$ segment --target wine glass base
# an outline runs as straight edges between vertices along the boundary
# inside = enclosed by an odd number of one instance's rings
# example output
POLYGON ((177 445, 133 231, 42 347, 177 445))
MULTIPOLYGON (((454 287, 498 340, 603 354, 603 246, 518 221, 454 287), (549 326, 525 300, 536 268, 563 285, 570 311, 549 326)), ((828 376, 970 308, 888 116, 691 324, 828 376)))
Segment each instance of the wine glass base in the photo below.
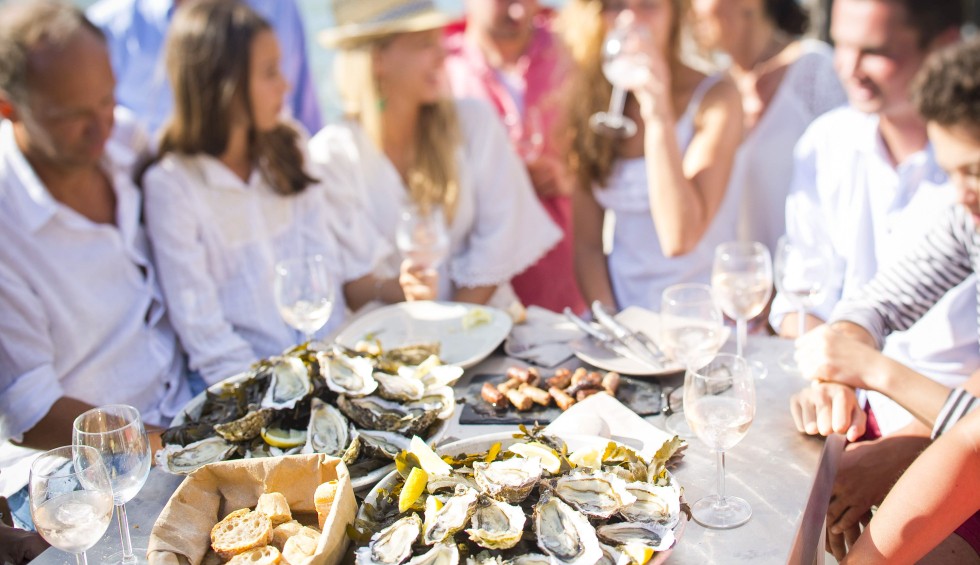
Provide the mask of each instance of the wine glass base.
POLYGON ((800 370, 793 353, 789 353, 780 357, 778 361, 780 368, 789 373, 797 375, 801 374, 800 370))
POLYGON ((705 527, 715 529, 729 529, 738 527, 748 522, 752 514, 752 509, 748 502, 739 497, 727 496, 723 499, 714 493, 702 498, 690 506, 693 518, 697 523, 705 527))
POLYGON ((147 549, 134 547, 133 550, 133 559, 128 561, 123 560, 123 551, 118 551, 108 555, 102 556, 99 562, 101 563, 117 565, 144 565, 148 564, 147 556, 147 549))
POLYGON ((597 134, 618 139, 626 139, 635 135, 637 131, 637 126, 635 122, 628 117, 621 115, 616 115, 605 112, 600 112, 591 116, 589 122, 590 129, 597 134))

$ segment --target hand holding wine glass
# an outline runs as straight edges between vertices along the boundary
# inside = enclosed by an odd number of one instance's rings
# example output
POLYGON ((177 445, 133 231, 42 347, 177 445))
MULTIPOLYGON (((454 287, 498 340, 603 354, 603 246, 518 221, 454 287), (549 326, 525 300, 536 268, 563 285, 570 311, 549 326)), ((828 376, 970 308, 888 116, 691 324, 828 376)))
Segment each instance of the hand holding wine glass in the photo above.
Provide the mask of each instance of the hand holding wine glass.
POLYGON ((727 242, 716 247, 712 275, 712 287, 723 311, 730 317, 736 320, 736 329, 737 355, 742 356, 747 336, 747 321, 761 313, 765 308, 772 294, 773 276, 772 261, 768 250, 763 244, 756 242, 727 242))
MULTIPOLYGON (((775 261, 775 280, 777 291, 797 308, 798 324, 798 338, 806 332, 806 312, 824 301, 833 267, 829 251, 824 246, 808 245, 791 241, 786 235, 779 239, 775 261)), ((780 359, 780 363, 786 370, 797 371, 797 365, 791 354, 780 359)))
POLYGON ((435 271, 447 257, 449 253, 449 237, 443 212, 441 206, 434 204, 423 205, 411 204, 402 210, 396 230, 396 244, 404 258, 410 261, 412 265, 435 271))
POLYGON ((40 535, 54 547, 75 554, 78 565, 87 565, 86 551, 97 543, 106 531, 111 520, 113 505, 113 490, 101 455, 96 449, 86 446, 65 446, 43 453, 32 463, 29 482, 29 496, 32 519, 40 535))
POLYGON ((616 19, 615 26, 607 32, 602 46, 603 66, 603 73, 613 87, 608 111, 596 113, 590 119, 589 124, 592 130, 599 134, 619 139, 625 139, 637 134, 637 124, 624 114, 627 92, 638 87, 649 79, 648 59, 640 48, 643 42, 637 38, 646 31, 637 28, 632 18, 620 16, 616 19))
POLYGON ((134 551, 132 546, 125 504, 134 498, 143 486, 149 474, 151 459, 149 442, 138 409, 127 405, 109 405, 86 411, 75 419, 73 427, 73 445, 93 447, 100 453, 110 479, 122 545, 122 551, 108 558, 113 562, 126 564, 145 563, 145 547, 134 551))
POLYGON ((334 283, 329 271, 326 259, 321 254, 306 257, 290 259, 279 262, 275 268, 274 292, 275 300, 281 316, 288 325, 303 333, 307 342, 312 341, 316 332, 326 324, 332 313, 335 297, 334 283))
POLYGON ((701 440, 717 453, 717 494, 705 496, 692 505, 691 509, 694 520, 705 527, 722 529, 733 528, 745 523, 751 518, 752 510, 748 502, 738 497, 726 496, 725 485, 725 452, 740 442, 747 433, 755 415, 755 393, 753 372, 744 358, 728 354, 719 354, 713 361, 699 369, 689 369, 685 375, 684 394, 684 413, 690 426, 701 440))

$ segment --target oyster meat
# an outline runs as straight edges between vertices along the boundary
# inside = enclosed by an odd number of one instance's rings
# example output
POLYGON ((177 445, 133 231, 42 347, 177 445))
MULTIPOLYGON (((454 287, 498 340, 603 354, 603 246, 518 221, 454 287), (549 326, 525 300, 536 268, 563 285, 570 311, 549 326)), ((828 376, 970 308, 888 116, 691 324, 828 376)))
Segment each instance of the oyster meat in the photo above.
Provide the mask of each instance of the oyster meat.
POLYGON ((377 386, 378 394, 383 398, 396 401, 420 400, 425 392, 425 387, 421 380, 409 377, 378 372, 374 374, 374 378, 377 382, 377 386))
POLYGON ((266 393, 261 402, 262 408, 275 409, 292 409, 298 401, 304 398, 313 391, 313 386, 308 369, 301 359, 290 356, 270 360, 271 379, 266 393))
POLYGON ((352 398, 341 394, 338 398, 338 408, 360 428, 393 432, 408 436, 420 435, 435 422, 438 411, 434 409, 425 410, 421 407, 412 407, 373 396, 358 398, 352 398))
POLYGON ((626 556, 618 549, 600 542, 600 547, 602 552, 602 556, 596 565, 628 565, 633 562, 630 558, 626 556))
POLYGON ((267 426, 271 420, 273 415, 273 411, 268 409, 262 409, 250 412, 241 418, 228 422, 214 425, 214 431, 224 439, 231 442, 239 442, 251 440, 259 436, 263 427, 267 426))
POLYGON ((634 502, 636 498, 627 488, 627 484, 617 476, 608 473, 598 472, 577 472, 561 477, 554 481, 553 486, 556 495, 577 510, 590 517, 605 520, 634 502))
POLYGON ((410 560, 407 565, 458 565, 460 558, 459 551, 455 544, 451 543, 439 543, 427 552, 410 560))
POLYGON ((621 522, 621 523, 602 525, 595 530, 599 538, 608 543, 618 546, 630 544, 641 545, 657 551, 663 551, 670 548, 674 543, 675 539, 672 529, 657 523, 621 522))
POLYGON ((410 440, 404 436, 396 433, 383 431, 371 430, 357 430, 357 433, 361 440, 361 447, 364 453, 371 458, 382 459, 386 458, 394 460, 399 453, 410 448, 410 440))
POLYGON ((521 540, 526 519, 523 509, 519 506, 507 504, 488 497, 482 497, 479 501, 471 520, 471 527, 465 531, 473 542, 487 549, 507 549, 515 546, 521 540))
POLYGON ((534 508, 535 531, 538 547, 552 558, 552 563, 567 565, 592 565, 602 557, 602 551, 596 535, 596 531, 585 516, 572 508, 555 496, 545 493, 534 508))
POLYGON ((452 416, 455 410, 456 403, 454 391, 451 386, 443 386, 435 388, 426 389, 423 396, 418 400, 408 403, 409 408, 422 410, 426 412, 436 410, 436 419, 447 420, 452 416))
POLYGON ((320 369, 329 389, 339 394, 355 397, 362 397, 372 393, 378 388, 378 383, 373 377, 373 365, 369 359, 361 357, 349 357, 339 352, 331 354, 323 352, 316 354, 320 369))
POLYGON ((489 463, 477 462, 473 464, 475 480, 483 492, 497 499, 513 504, 518 504, 525 499, 540 479, 542 471, 540 461, 536 458, 526 459, 522 457, 513 458, 489 463))
POLYGON ((412 554, 412 546, 419 537, 423 525, 417 514, 412 513, 400 519, 372 536, 369 543, 355 552, 355 560, 358 565, 397 565, 405 561, 412 554))
POLYGON ((546 555, 535 553, 531 553, 527 554, 523 554, 504 562, 507 565, 551 565, 551 558, 546 555))
POLYGON ((315 396, 311 401, 310 420, 307 435, 307 440, 303 453, 323 453, 334 456, 341 456, 351 443, 349 423, 344 415, 334 407, 315 396))
POLYGON ((238 448, 219 437, 212 437, 183 446, 173 445, 167 446, 156 454, 158 464, 175 474, 187 474, 206 464, 227 459, 238 448))
POLYGON ((454 493, 440 508, 436 509, 435 504, 426 504, 425 519, 423 527, 423 542, 428 545, 442 542, 465 527, 473 514, 477 504, 478 495, 476 490, 465 487, 458 487, 454 493))
POLYGON ((630 522, 656 522, 672 528, 680 518, 680 496, 678 490, 673 486, 658 486, 647 483, 630 483, 626 487, 636 500, 631 504, 623 508, 619 513, 630 522))

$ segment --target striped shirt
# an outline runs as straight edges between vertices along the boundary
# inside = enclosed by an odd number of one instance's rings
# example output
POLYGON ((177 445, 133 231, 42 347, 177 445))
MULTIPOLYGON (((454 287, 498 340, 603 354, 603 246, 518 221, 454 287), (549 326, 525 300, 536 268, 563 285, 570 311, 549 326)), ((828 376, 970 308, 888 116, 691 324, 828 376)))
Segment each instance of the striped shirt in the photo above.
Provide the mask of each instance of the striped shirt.
POLYGON ((955 388, 951 392, 940 412, 936 420, 932 433, 932 439, 937 438, 975 409, 980 405, 977 398, 968 392, 961 388, 955 388))
POLYGON ((858 295, 837 305, 831 318, 831 322, 842 321, 853 322, 868 330, 880 349, 886 336, 893 332, 906 330, 924 315, 948 291, 963 281, 975 271, 980 272, 980 238, 971 215, 960 206, 954 206, 910 253, 879 272, 858 295))

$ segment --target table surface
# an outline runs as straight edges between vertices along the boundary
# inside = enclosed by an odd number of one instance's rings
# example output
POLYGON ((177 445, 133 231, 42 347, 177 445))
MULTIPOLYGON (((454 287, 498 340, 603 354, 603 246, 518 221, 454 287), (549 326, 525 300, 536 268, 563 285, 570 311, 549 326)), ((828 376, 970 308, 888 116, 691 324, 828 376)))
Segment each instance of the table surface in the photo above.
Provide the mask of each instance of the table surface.
MULTIPOLYGON (((731 530, 711 530, 689 521, 668 563, 708 563, 739 564, 814 563, 822 558, 822 526, 829 494, 843 442, 839 436, 823 439, 803 436, 796 431, 789 410, 789 397, 806 383, 779 367, 778 359, 792 350, 792 342, 775 338, 751 336, 745 352, 748 359, 762 362, 769 369, 767 378, 756 382, 757 408, 755 419, 746 437, 726 454, 726 488, 728 494, 740 496, 752 504, 753 516, 747 524, 731 530)), ((134 547, 145 548, 154 522, 182 478, 154 468, 139 495, 127 505, 134 547)), ((684 457, 673 470, 683 488, 686 500, 693 501, 716 491, 716 456, 708 447, 695 437, 690 437, 684 457)), ((442 442, 489 433, 512 430, 514 426, 460 425, 458 408, 442 437, 442 442)), ((88 553, 90 563, 106 563, 108 556, 120 549, 118 528, 111 526, 103 537, 88 553)), ((523 364, 496 354, 469 371, 457 386, 457 392, 467 389, 469 375, 506 370, 510 366, 523 364)), ((74 556, 50 548, 32 563, 40 565, 74 563, 74 556)), ((682 383, 681 375, 658 379, 666 388, 682 383)), ((647 420, 663 428, 662 416, 650 416, 647 420)), ((573 359, 564 366, 577 366, 573 359)))

